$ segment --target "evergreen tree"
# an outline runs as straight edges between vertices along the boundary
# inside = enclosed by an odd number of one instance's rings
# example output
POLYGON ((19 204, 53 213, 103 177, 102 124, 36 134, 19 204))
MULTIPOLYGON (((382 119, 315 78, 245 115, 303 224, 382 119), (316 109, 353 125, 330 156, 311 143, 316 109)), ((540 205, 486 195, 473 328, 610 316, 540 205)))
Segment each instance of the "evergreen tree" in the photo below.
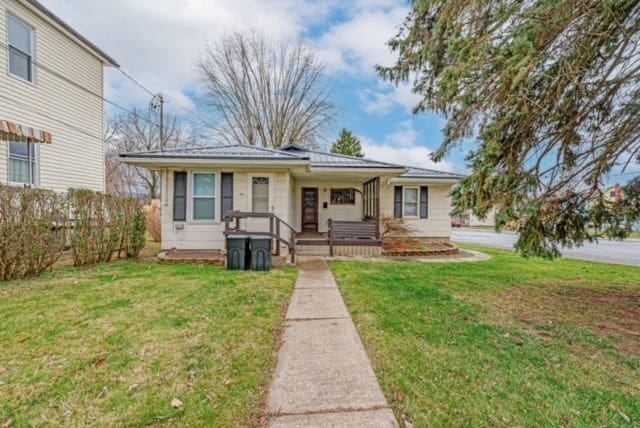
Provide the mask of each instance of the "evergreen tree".
POLYGON ((331 149, 331 153, 357 157, 364 157, 364 153, 363 153, 360 140, 350 131, 345 128, 343 128, 337 141, 332 145, 331 149))
POLYGON ((414 92, 422 97, 414 112, 433 111, 447 118, 443 143, 433 156, 436 161, 471 141, 476 142, 468 156, 470 172, 453 196, 458 211, 472 210, 481 217, 495 208, 498 228, 515 221, 521 234, 516 248, 524 255, 559 256, 559 246, 573 246, 602 237, 623 238, 640 215, 640 203, 628 198, 620 204, 611 204, 604 197, 605 178, 614 168, 634 161, 640 151, 640 42, 640 4, 637 0, 527 1, 411 0, 412 8, 397 35, 388 44, 399 57, 392 67, 377 67, 381 76, 395 83, 411 80, 414 92))

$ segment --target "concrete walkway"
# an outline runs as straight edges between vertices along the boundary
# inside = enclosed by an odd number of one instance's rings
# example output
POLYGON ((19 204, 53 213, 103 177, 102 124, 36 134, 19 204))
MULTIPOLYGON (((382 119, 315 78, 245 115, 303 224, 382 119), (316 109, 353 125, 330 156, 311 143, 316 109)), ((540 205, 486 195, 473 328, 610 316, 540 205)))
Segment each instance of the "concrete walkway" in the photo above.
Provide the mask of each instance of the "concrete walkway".
POLYGON ((325 259, 315 259, 299 263, 300 270, 295 289, 287 314, 282 343, 278 355, 278 362, 269 391, 267 406, 270 427, 398 427, 397 422, 379 386, 367 355, 325 259))

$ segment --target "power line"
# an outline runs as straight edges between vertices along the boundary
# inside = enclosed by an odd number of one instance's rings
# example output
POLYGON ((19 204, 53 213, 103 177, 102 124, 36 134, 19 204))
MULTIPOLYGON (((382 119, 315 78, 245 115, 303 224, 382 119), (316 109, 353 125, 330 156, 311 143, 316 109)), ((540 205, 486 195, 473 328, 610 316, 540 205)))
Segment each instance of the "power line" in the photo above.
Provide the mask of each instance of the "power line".
MULTIPOLYGON (((93 91, 76 82, 52 69, 35 61, 32 59, 32 63, 39 69, 41 69, 61 79, 79 89, 103 101, 136 117, 153 125, 158 126, 158 124, 151 120, 142 116, 141 115, 122 106, 115 102, 104 97, 104 96, 93 91)), ((9 48, 5 43, 0 41, 0 47, 9 48)))
POLYGON ((101 141, 105 138, 103 137, 96 136, 84 130, 66 122, 56 118, 41 111, 36 110, 27 105, 19 102, 12 98, 0 94, 0 98, 10 101, 25 109, 37 114, 48 119, 56 122, 92 138, 98 139, 101 141))
POLYGON ((121 67, 117 70, 121 73, 127 78, 144 91, 153 97, 157 94, 153 92, 148 89, 143 85, 140 83, 129 74, 125 72, 121 67))
MULTIPOLYGON (((197 117, 201 121, 208 126, 212 128, 216 128, 198 112, 192 109, 185 106, 181 103, 175 98, 171 96, 164 94, 164 97, 184 111, 188 112, 197 117)), ((147 93, 153 97, 156 97, 157 93, 149 89, 132 76, 131 74, 126 72, 120 67, 118 70, 127 78, 133 82, 137 86, 147 93)))

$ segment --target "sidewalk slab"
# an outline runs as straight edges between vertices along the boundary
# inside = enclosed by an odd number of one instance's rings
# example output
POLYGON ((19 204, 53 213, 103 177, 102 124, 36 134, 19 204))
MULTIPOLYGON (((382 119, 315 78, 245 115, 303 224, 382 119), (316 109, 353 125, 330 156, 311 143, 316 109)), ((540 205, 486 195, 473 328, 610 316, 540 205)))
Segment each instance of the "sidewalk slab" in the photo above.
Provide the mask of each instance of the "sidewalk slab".
POLYGON ((364 348, 350 318, 333 320, 320 320, 287 322, 283 338, 283 343, 278 354, 278 362, 270 390, 268 401, 268 412, 273 415, 367 409, 387 407, 386 400, 378 384, 364 348))
POLYGON ((357 412, 323 413, 304 415, 283 416, 274 419, 270 425, 273 428, 334 428, 351 427, 374 428, 391 428, 398 427, 393 412, 389 409, 374 410, 357 412))
POLYGON ((286 316, 287 320, 304 319, 341 318, 349 317, 349 314, 338 289, 336 288, 327 288, 307 289, 302 288, 295 289, 286 316))
POLYGON ((296 288, 338 288, 337 284, 331 273, 328 269, 322 270, 306 270, 302 269, 299 272, 296 284, 296 288))

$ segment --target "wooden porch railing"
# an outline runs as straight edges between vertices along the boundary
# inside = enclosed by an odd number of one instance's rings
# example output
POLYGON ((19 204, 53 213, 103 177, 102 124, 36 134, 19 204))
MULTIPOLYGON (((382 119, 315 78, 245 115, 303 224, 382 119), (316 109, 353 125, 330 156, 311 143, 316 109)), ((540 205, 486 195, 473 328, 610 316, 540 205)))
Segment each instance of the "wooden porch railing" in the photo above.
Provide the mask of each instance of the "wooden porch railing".
POLYGON ((334 245, 341 245, 366 246, 379 246, 383 243, 379 238, 378 232, 379 230, 378 220, 374 219, 366 221, 336 221, 329 219, 329 236, 330 256, 334 257, 334 245))
POLYGON ((268 236, 276 240, 275 256, 279 256, 281 252, 280 243, 286 245, 289 249, 292 263, 296 262, 296 245, 295 241, 296 229, 272 213, 243 212, 239 211, 231 211, 224 214, 225 228, 224 236, 238 235, 268 236), (251 218, 264 219, 268 219, 269 223, 269 231, 251 231, 241 229, 241 219, 247 220, 251 218), (283 229, 290 229, 290 238, 288 239, 282 236, 283 229))

